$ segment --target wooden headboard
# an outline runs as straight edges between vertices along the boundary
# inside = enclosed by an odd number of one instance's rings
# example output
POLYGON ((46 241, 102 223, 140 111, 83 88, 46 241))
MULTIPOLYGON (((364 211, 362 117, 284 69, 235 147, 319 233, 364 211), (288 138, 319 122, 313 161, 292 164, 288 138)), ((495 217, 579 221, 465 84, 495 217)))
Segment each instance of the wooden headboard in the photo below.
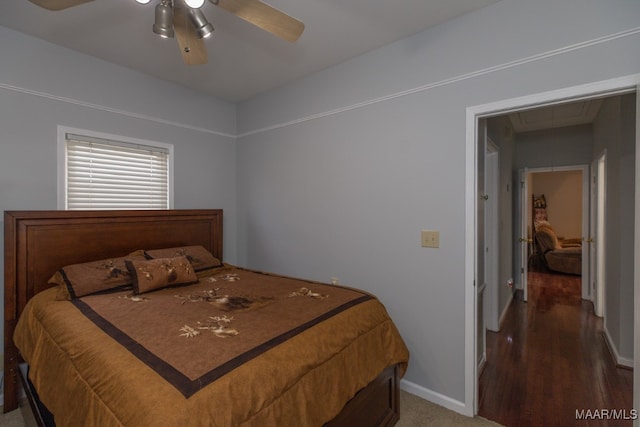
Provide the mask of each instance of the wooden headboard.
POLYGON ((66 265, 126 255, 134 250, 190 245, 203 245, 218 259, 223 260, 223 213, 221 209, 211 210, 116 211, 5 211, 4 216, 5 295, 4 350, 5 393, 4 398, 4 412, 17 408, 17 367, 20 357, 13 343, 13 334, 16 323, 28 300, 37 293, 49 287, 48 280, 56 270, 66 265))

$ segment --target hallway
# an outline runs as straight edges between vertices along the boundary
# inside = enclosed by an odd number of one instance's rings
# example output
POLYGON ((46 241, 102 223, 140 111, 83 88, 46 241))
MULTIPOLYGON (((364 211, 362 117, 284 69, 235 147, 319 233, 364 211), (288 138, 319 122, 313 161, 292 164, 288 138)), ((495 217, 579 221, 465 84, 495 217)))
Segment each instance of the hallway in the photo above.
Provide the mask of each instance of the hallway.
POLYGON ((523 302, 521 290, 516 294, 505 318, 501 332, 487 332, 487 362, 479 381, 479 415, 507 426, 632 426, 632 401, 633 371, 616 367, 607 347, 602 330, 602 319, 593 315, 593 303, 581 300, 581 278, 577 276, 532 272, 529 275, 529 302, 523 302), (580 414, 587 419, 576 420, 580 414), (611 420, 617 416, 623 420, 611 420))

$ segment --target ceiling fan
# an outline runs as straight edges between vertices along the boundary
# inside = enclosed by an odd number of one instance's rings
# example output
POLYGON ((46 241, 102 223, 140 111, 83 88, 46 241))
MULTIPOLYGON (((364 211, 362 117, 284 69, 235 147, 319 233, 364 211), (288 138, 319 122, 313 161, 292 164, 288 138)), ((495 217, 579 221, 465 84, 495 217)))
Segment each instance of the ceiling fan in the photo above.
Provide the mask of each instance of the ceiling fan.
MULTIPOLYGON (((155 10, 155 22, 152 30, 161 37, 170 38, 176 36, 185 63, 189 65, 207 64, 207 52, 204 43, 204 39, 210 36, 214 30, 213 26, 209 23, 200 9, 204 4, 206 0, 159 0, 155 10)), ((295 42, 300 36, 304 29, 304 23, 259 0, 208 0, 213 4, 272 34, 290 42, 295 42)), ((94 0, 28 0, 38 6, 53 11, 61 10, 93 1, 94 0)), ((139 3, 148 4, 153 0, 135 0, 139 3)))

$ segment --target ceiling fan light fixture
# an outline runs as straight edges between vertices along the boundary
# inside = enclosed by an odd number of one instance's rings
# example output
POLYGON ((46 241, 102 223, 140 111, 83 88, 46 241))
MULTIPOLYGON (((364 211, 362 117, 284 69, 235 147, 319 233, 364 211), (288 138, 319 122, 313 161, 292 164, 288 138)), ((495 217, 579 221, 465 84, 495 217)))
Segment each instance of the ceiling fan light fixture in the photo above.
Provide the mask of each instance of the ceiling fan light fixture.
POLYGON ((143 4, 147 4, 152 0, 136 0, 138 3, 143 4))
POLYGON ((173 9, 170 0, 163 0, 155 7, 155 21, 153 25, 153 32, 164 38, 174 38, 173 19, 173 9))
POLYGON ((196 33, 199 38, 206 38, 210 37, 214 30, 214 28, 212 24, 208 22, 208 21, 202 12, 198 9, 190 9, 189 12, 189 16, 195 28, 196 33))
POLYGON ((205 2, 205 0, 184 0, 187 5, 188 6, 195 9, 199 8, 203 6, 205 2))

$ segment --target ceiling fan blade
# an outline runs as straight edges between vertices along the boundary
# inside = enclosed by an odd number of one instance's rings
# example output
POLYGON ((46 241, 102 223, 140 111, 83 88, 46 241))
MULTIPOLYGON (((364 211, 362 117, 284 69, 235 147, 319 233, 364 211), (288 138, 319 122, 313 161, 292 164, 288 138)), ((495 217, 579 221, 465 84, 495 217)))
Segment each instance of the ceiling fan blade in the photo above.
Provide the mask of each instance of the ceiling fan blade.
POLYGON ((174 10, 174 16, 173 21, 174 29, 182 55, 184 62, 188 65, 197 65, 206 64, 208 60, 207 52, 204 40, 198 37, 196 33, 195 28, 191 22, 188 15, 188 8, 180 6, 176 3, 174 10))
POLYGON ((49 10, 53 11, 57 11, 93 1, 94 0, 28 0, 36 5, 49 10))
POLYGON ((259 0, 209 0, 214 4, 246 21, 255 25, 262 29, 290 42, 295 42, 300 36, 304 30, 304 23, 259 0))

